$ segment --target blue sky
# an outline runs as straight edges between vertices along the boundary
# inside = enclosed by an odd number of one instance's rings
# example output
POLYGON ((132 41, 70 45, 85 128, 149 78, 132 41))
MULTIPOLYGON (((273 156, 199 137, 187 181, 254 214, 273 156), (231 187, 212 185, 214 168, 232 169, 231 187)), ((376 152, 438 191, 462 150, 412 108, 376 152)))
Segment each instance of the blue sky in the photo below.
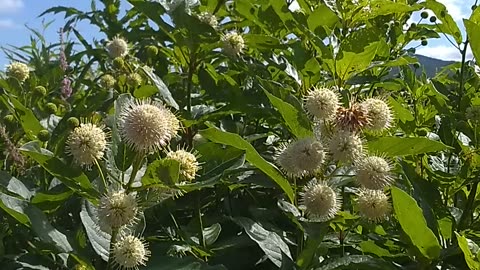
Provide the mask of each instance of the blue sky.
MULTIPOLYGON (((90 9, 90 0, 0 0, 0 46, 5 46, 8 44, 19 46, 29 44, 30 31, 26 29, 25 25, 38 30, 42 30, 42 20, 47 21, 56 20, 45 32, 46 39, 51 42, 56 42, 58 38, 57 30, 64 24, 63 16, 59 15, 55 16, 50 15, 47 17, 38 18, 38 15, 48 8, 55 6, 70 6, 85 10, 90 9)), ((438 40, 430 40, 428 46, 418 48, 417 53, 432 57, 448 60, 457 60, 461 57, 458 51, 443 38, 438 40)), ((476 0, 437 0, 444 4, 454 19, 462 25, 461 20, 470 14, 470 8, 476 0)), ((89 40, 92 40, 95 35, 94 29, 87 24, 80 24, 75 27, 89 40)), ((7 62, 4 55, 0 51, 0 70, 7 62)), ((468 57, 471 58, 471 52, 468 57)))

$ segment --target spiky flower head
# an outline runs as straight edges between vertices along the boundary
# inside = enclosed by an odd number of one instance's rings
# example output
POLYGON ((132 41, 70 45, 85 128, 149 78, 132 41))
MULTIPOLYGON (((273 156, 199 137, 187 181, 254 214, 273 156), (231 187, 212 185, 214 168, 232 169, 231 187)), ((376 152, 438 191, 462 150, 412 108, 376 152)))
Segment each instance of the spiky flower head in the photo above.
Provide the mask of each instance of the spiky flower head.
POLYGON ((218 26, 218 21, 215 15, 211 14, 207 12, 203 12, 198 15, 199 20, 203 22, 204 23, 208 24, 213 28, 217 28, 218 26))
POLYGON ((355 161, 356 173, 356 178, 358 183, 362 186, 368 189, 382 189, 392 184, 393 180, 391 173, 391 165, 385 158, 378 156, 370 156, 366 157, 363 157, 356 162, 355 161))
POLYGON ((369 124, 369 119, 366 111, 363 107, 356 103, 353 103, 350 107, 346 108, 341 107, 338 110, 335 117, 335 124, 338 128, 353 132, 357 132, 361 129, 365 127, 369 124))
POLYGON ((480 106, 476 105, 474 106, 470 106, 472 107, 467 108, 466 113, 466 118, 471 121, 475 123, 479 123, 480 121, 480 106))
POLYGON ((339 161, 346 163, 352 162, 359 159, 363 154, 364 150, 363 143, 362 139, 356 134, 347 130, 337 129, 332 135, 329 144, 329 150, 334 160, 339 161))
POLYGON ((308 93, 305 99, 305 107, 308 113, 320 120, 330 120, 334 118, 338 108, 339 108, 339 99, 338 94, 334 91, 327 88, 316 88, 308 92, 308 93))
POLYGON ((29 73, 30 71, 27 65, 23 63, 15 61, 6 66, 6 74, 10 77, 15 78, 21 82, 22 82, 26 81, 29 77, 29 73))
POLYGON ((116 82, 115 78, 111 75, 109 74, 104 74, 100 79, 100 85, 105 88, 109 89, 113 87, 114 86, 116 82))
POLYGON ((150 252, 147 247, 148 245, 138 237, 131 235, 125 235, 127 236, 122 236, 122 238, 114 244, 112 252, 115 263, 118 265, 119 269, 137 269, 141 266, 145 266, 149 256, 150 256, 150 252))
POLYGON ((160 103, 149 100, 138 100, 128 102, 123 108, 120 114, 119 129, 122 139, 136 151, 146 153, 155 151, 167 145, 171 139, 175 136, 180 128, 180 123, 174 114, 160 103))
POLYGON ((359 211, 361 215, 372 221, 379 222, 387 218, 391 211, 391 205, 388 199, 388 197, 383 191, 379 190, 361 189, 358 194, 357 205, 359 211))
POLYGON ((106 47, 109 54, 111 58, 123 57, 128 54, 128 45, 126 41, 122 38, 117 36, 112 39, 112 40, 108 42, 106 47))
POLYGON ((301 177, 314 174, 321 166, 325 157, 324 147, 321 143, 313 138, 304 138, 293 142, 286 146, 283 150, 277 157, 277 161, 281 168, 291 177, 301 177))
POLYGON ((301 204, 300 209, 304 210, 309 220, 322 222, 327 221, 333 218, 337 213, 340 210, 341 202, 340 198, 337 193, 333 188, 323 181, 317 181, 315 178, 305 185, 302 193, 300 193, 301 197, 301 204))
POLYGON ((242 35, 238 34, 238 33, 234 31, 228 33, 223 36, 222 35, 223 49, 227 54, 234 56, 236 56, 242 53, 244 48, 245 48, 245 43, 243 38, 242 35))
POLYGON ((194 180, 197 173, 200 168, 200 166, 195 155, 187 151, 180 149, 180 150, 168 152, 166 158, 172 159, 177 161, 180 165, 180 174, 181 178, 188 181, 192 181, 194 180))
POLYGON ((142 78, 140 74, 136 73, 132 73, 127 76, 126 81, 129 86, 136 87, 140 86, 142 83, 142 78))
POLYGON ((71 132, 67 139, 66 144, 66 152, 73 156, 74 162, 82 166, 90 167, 91 165, 95 164, 95 161, 101 159, 104 155, 107 143, 106 136, 105 132, 98 126, 94 124, 90 123, 82 123, 71 132))
POLYGON ((388 104, 384 100, 376 98, 370 98, 361 103, 367 114, 369 122, 368 124, 368 128, 374 131, 380 131, 391 127, 393 120, 393 116, 390 108, 388 104))
POLYGON ((131 193, 127 194, 124 190, 108 193, 101 198, 98 211, 99 218, 101 225, 108 229, 115 228, 119 228, 125 225, 130 224, 135 220, 138 210, 138 206, 137 201, 135 195, 131 193))

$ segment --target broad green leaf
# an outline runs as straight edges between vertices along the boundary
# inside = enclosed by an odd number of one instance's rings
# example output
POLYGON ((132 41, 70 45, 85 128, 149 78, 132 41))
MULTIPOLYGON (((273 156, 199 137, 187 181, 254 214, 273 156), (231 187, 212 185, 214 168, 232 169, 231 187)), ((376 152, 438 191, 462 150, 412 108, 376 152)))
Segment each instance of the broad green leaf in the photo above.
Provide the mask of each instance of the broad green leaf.
POLYGON ((216 223, 212 225, 212 226, 204 228, 203 233, 203 237, 205 238, 205 242, 207 245, 211 245, 216 242, 222 230, 222 228, 220 224, 218 223, 216 223))
POLYGON ((73 190, 86 197, 95 201, 99 198, 100 194, 93 187, 90 182, 88 178, 79 168, 75 168, 67 165, 61 160, 49 154, 44 151, 38 149, 32 144, 25 144, 20 150, 25 154, 37 162, 46 170, 53 176, 59 179, 60 181, 73 190))
POLYGON ((264 90, 265 93, 274 107, 279 111, 285 121, 285 123, 295 137, 300 138, 309 137, 313 136, 310 121, 304 112, 299 110, 292 105, 269 93, 268 91, 264 90))
POLYGON ((329 227, 327 223, 313 223, 308 227, 306 228, 308 236, 303 249, 296 261, 297 265, 303 270, 307 269, 311 269, 312 262, 315 265, 317 251, 326 234, 328 233, 329 227))
POLYGON ((134 90, 133 96, 137 98, 143 98, 150 97, 157 93, 158 93, 158 89, 155 86, 151 85, 143 85, 138 88, 134 90))
POLYGON ((332 30, 334 27, 339 21, 339 19, 337 15, 331 10, 326 6, 322 4, 320 4, 309 16, 307 20, 308 26, 308 27, 312 32, 316 32, 317 27, 322 27, 326 29, 324 30, 332 30))
POLYGON ((7 213, 14 218, 23 225, 30 226, 30 221, 28 217, 25 213, 25 209, 28 207, 28 203, 26 201, 10 196, 9 195, 0 193, 0 208, 4 210, 7 213))
POLYGON ((365 70, 370 64, 374 58, 378 49, 382 46, 381 42, 374 42, 364 48, 360 53, 356 52, 344 51, 340 51, 337 57, 337 60, 335 64, 335 69, 336 73, 341 80, 345 81, 349 79, 352 74, 359 73, 365 70))
POLYGON ((393 256, 388 250, 381 247, 374 243, 376 242, 370 240, 368 241, 364 241, 359 244, 359 245, 361 249, 363 251, 361 252, 374 254, 380 257, 391 257, 393 256))
POLYGON ((356 269, 358 270, 363 269, 368 270, 372 269, 383 270, 399 269, 392 264, 384 260, 380 259, 367 255, 349 255, 327 261, 323 263, 322 262, 323 266, 315 269, 318 270, 324 270, 347 269, 356 269))
POLYGON ((276 183, 280 186, 290 200, 293 201, 293 191, 287 179, 285 179, 277 169, 259 155, 259 154, 252 145, 240 137, 239 135, 227 132, 222 131, 214 127, 211 127, 207 129, 199 132, 204 137, 212 141, 217 143, 229 145, 242 150, 246 150, 246 158, 251 164, 259 169, 267 175, 276 183))
POLYGON ((12 97, 5 94, 0 94, 0 101, 7 107, 11 114, 13 114, 18 122, 21 124, 23 129, 30 139, 35 139, 37 135, 43 128, 39 121, 35 116, 32 111, 32 110, 26 107, 20 102, 16 99, 12 97))
POLYGON ((279 40, 278 39, 271 36, 256 34, 245 34, 244 37, 246 44, 249 47, 255 48, 261 50, 265 50, 280 49, 285 48, 285 45, 281 44, 279 40))
POLYGON ((480 59, 480 22, 478 23, 474 23, 473 21, 466 19, 463 20, 465 26, 466 32, 468 36, 470 43, 470 47, 475 58, 476 59, 480 59))
POLYGON ((95 251, 104 261, 108 261, 110 246, 110 241, 111 235, 101 230, 98 223, 98 216, 96 208, 92 204, 85 200, 84 200, 82 204, 82 208, 80 213, 80 217, 91 245, 95 251))
POLYGON ((389 97, 389 103, 393 110, 395 118, 399 120, 404 123, 408 121, 412 121, 415 119, 411 112, 395 99, 393 97, 389 97))
POLYGON ((142 184, 146 186, 158 184, 163 185, 172 186, 178 183, 180 174, 180 164, 178 161, 171 159, 165 159, 167 158, 161 160, 157 160, 149 164, 145 173, 141 180, 142 184))
POLYGON ((142 69, 145 73, 152 81, 157 88, 159 93, 163 100, 164 101, 170 106, 178 110, 179 109, 179 105, 177 103, 174 99, 170 91, 166 85, 161 78, 156 75, 149 67, 143 66, 142 69))
POLYGON ((435 0, 428 0, 424 3, 422 3, 424 7, 433 11, 437 17, 442 23, 437 25, 438 30, 453 37, 458 45, 462 43, 462 35, 455 21, 452 17, 448 12, 447 8, 441 3, 435 0))
POLYGON ((480 270, 480 263, 477 258, 472 252, 469 248, 468 241, 465 237, 456 232, 455 233, 458 243, 458 244, 464 255, 465 260, 468 266, 471 270, 480 270))
POLYGON ((431 260, 433 260, 439 257, 441 248, 435 235, 428 227, 425 218, 421 209, 412 197, 402 190, 396 187, 392 187, 391 192, 395 214, 396 217, 399 222, 402 229, 409 238, 412 243, 420 252, 423 256, 431 260))
POLYGON ((238 225, 242 227, 251 239, 256 242, 265 253, 268 258, 279 268, 282 264, 282 259, 284 253, 288 258, 292 259, 288 245, 284 242, 282 238, 275 232, 266 230, 261 224, 254 221, 248 218, 242 217, 238 217, 233 219, 238 225))
POLYGON ((16 194, 20 196, 24 199, 29 200, 33 194, 21 181, 7 173, 8 172, 0 171, 0 185, 4 187, 7 191, 16 194))
POLYGON ((40 239, 45 243, 53 244, 60 252, 69 252, 73 250, 66 236, 52 226, 43 212, 39 209, 33 206, 30 206, 25 209, 25 213, 29 218, 31 222, 32 228, 40 239))
POLYGON ((384 153, 391 157, 400 156, 416 155, 426 153, 432 152, 436 152, 448 149, 448 146, 440 142, 421 137, 404 138, 398 137, 382 137, 368 142, 368 149, 373 152, 384 153))

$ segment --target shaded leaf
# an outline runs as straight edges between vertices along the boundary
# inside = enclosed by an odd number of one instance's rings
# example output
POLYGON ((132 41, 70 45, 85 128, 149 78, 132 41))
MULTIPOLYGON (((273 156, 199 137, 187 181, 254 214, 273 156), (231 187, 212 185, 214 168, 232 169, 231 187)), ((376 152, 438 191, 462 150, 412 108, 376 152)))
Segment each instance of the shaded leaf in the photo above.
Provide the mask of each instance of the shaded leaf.
POLYGON ((425 257, 432 260, 439 257, 441 248, 435 235, 428 227, 422 211, 414 199, 402 190, 396 187, 392 187, 391 192, 395 214, 403 230, 407 235, 413 244, 420 252, 425 257))
POLYGON ((378 139, 368 142, 368 147, 370 151, 375 152, 384 153, 391 157, 398 156, 403 156, 414 155, 445 150, 449 148, 448 146, 440 142, 431 140, 426 138, 417 137, 413 138, 389 137, 383 137, 378 139))
POLYGON ((291 201, 293 201, 293 191, 288 180, 284 178, 278 170, 268 162, 260 156, 253 146, 249 143, 236 134, 231 133, 222 131, 214 127, 212 127, 205 130, 200 131, 200 134, 206 138, 214 142, 229 145, 242 150, 246 150, 246 158, 251 164, 259 169, 270 177, 273 181, 279 185, 291 201))

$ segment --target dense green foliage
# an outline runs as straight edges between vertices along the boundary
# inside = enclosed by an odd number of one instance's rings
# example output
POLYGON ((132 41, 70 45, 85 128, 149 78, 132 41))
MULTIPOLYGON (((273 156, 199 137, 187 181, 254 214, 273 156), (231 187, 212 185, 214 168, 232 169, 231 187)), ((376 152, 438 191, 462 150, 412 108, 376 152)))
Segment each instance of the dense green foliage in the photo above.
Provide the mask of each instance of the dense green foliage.
POLYGON ((7 72, 0 77, 0 146, 2 150, 0 178, 0 261, 2 269, 116 269, 119 257, 112 251, 125 232, 144 239, 151 254, 143 269, 480 269, 480 219, 478 190, 480 161, 478 138, 480 118, 480 78, 472 61, 466 61, 466 47, 470 45, 476 59, 480 59, 480 9, 473 9, 471 17, 463 20, 468 35, 464 37, 445 7, 436 1, 396 0, 297 0, 299 8, 292 12, 289 0, 239 0, 165 1, 127 0, 132 7, 124 13, 119 0, 92 1, 91 10, 86 12, 67 7, 52 7, 42 15, 64 14, 66 21, 63 31, 71 34, 73 39, 51 44, 35 31, 31 45, 5 50, 10 59, 28 64, 30 71, 7 72), (364 153, 351 162, 334 160, 338 150, 327 145, 336 138, 321 135, 339 127, 319 124, 307 111, 304 100, 315 87, 335 90, 343 107, 354 110, 354 105, 370 98, 379 98, 390 105, 395 120, 385 129, 374 131, 362 128, 358 134, 364 142, 364 153), (160 151, 137 152, 141 136, 130 138, 126 132, 138 132, 142 129, 125 131, 125 110, 133 99, 146 99, 163 103, 180 120, 181 128, 160 151), (359 204, 363 194, 356 179, 363 154, 381 156, 390 160, 392 183, 384 189, 391 212, 387 217, 368 219, 359 204), (286 144, 314 136, 329 150, 315 174, 292 174, 278 158, 286 144), (428 39, 446 36, 464 60, 447 66, 431 78, 416 75, 419 68, 411 44, 428 44, 428 39), (107 215, 99 214, 105 199, 118 189, 135 195, 135 218, 124 226, 104 230, 100 223, 107 215), (313 177, 334 187, 341 204, 327 220, 313 221, 306 197, 313 177), (84 123, 95 123, 107 133, 105 146, 100 139, 94 142, 100 147, 106 146, 106 151, 89 163, 87 157, 80 164, 72 145, 72 134, 84 123), (201 167, 192 181, 181 162, 168 156, 179 148, 195 154, 201 167), (77 21, 86 21, 109 39, 91 44, 74 28, 77 21), (128 53, 112 56, 111 41, 121 39, 128 41, 128 53), (234 30, 243 40, 234 39, 225 41, 234 30), (407 22, 414 14, 421 18, 415 23, 407 22), (435 16, 418 15, 425 10, 431 10, 435 16))

